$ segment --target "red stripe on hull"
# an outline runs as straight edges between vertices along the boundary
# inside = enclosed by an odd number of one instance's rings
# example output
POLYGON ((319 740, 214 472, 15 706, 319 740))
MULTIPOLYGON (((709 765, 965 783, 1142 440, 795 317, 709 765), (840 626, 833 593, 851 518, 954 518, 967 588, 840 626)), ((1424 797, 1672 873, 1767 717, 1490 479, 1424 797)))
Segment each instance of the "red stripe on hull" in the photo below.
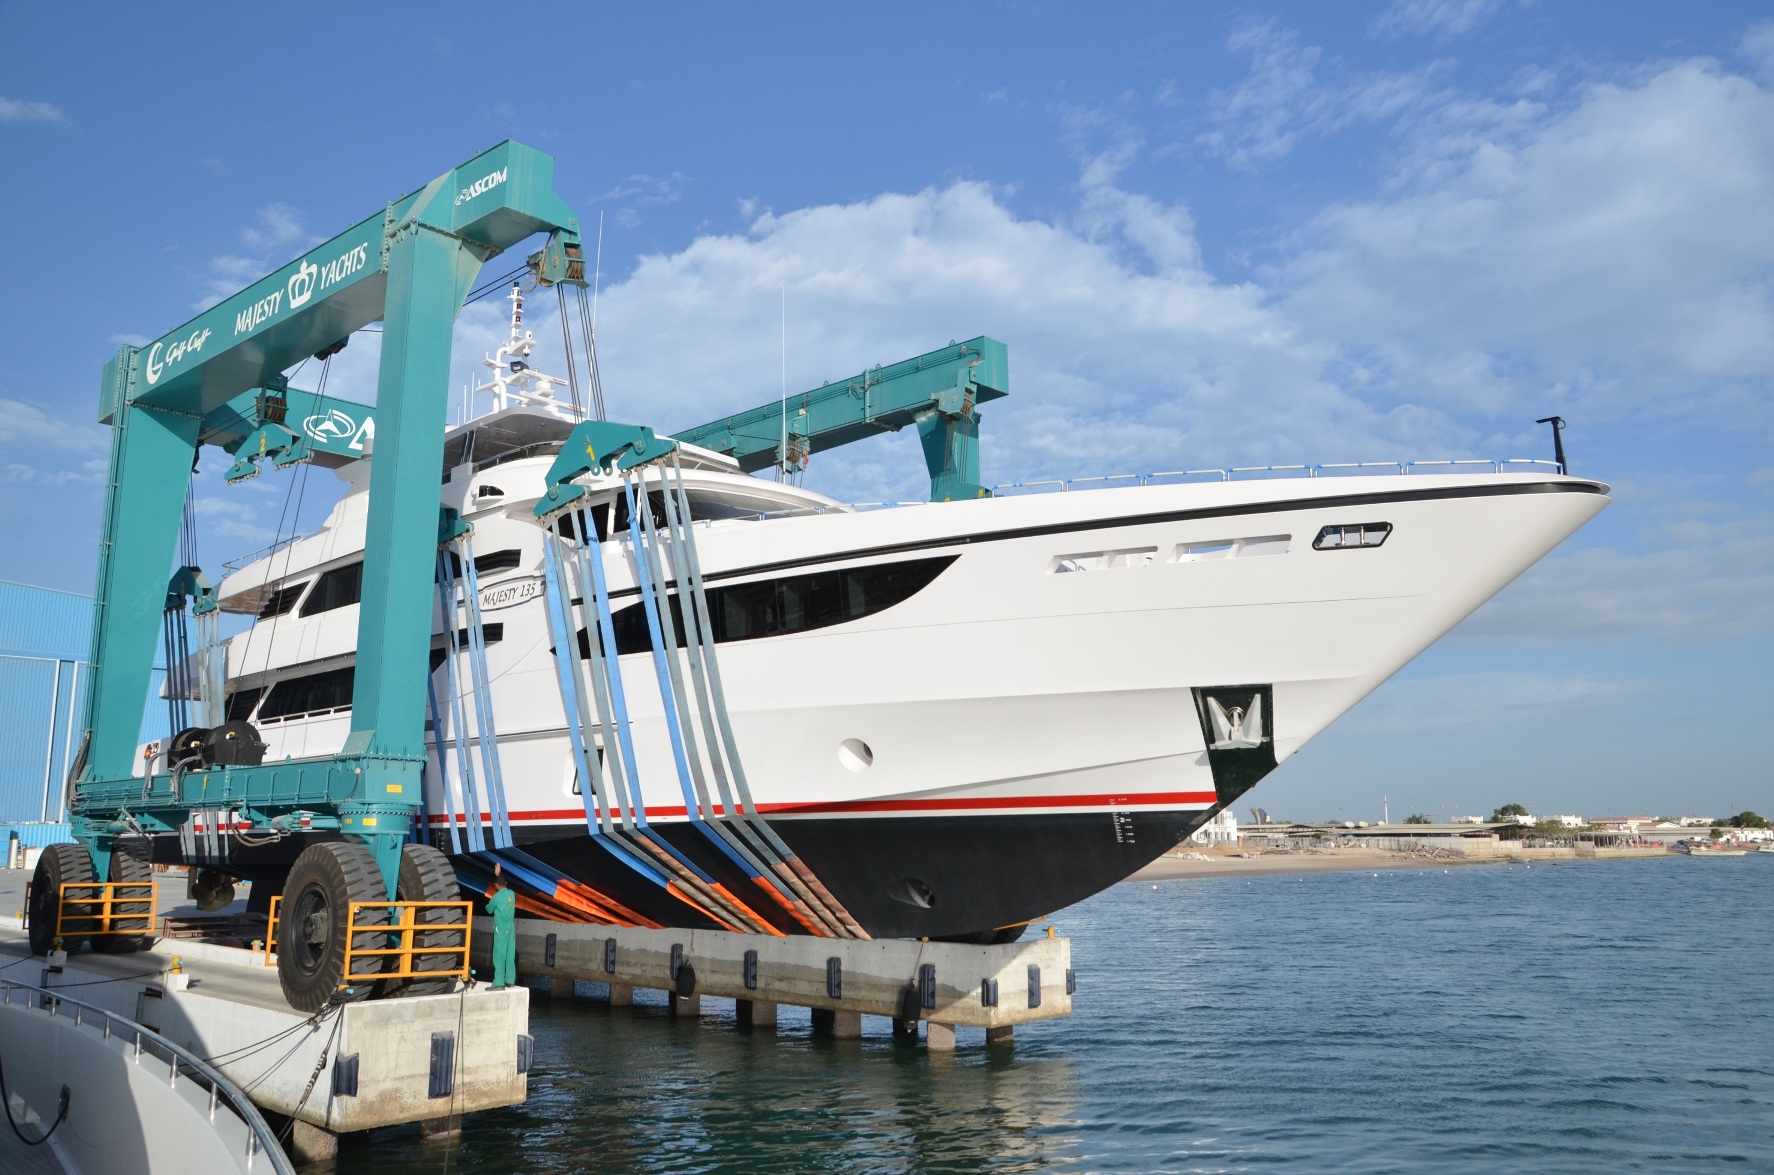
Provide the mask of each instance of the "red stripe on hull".
MULTIPOLYGON (((1014 809, 1152 807, 1185 807, 1208 806, 1218 801, 1213 791, 1202 792, 1020 797, 981 797, 830 802, 811 804, 760 804, 757 809, 764 815, 811 815, 877 813, 968 812, 1014 809)), ((510 813, 513 821, 572 822, 584 820, 583 808, 519 811, 510 813)), ((687 817, 685 806, 649 806, 648 818, 687 817)), ((431 815, 430 824, 447 825, 448 816, 431 815)), ((457 815, 456 823, 466 824, 466 815, 457 815)), ((725 815, 724 807, 714 807, 715 815, 725 815)))

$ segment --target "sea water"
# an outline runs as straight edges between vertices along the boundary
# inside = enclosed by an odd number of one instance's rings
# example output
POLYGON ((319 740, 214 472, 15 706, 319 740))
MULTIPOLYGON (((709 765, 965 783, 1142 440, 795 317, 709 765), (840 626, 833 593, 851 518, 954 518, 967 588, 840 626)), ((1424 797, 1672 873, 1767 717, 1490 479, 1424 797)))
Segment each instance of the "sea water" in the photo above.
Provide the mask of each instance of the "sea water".
POLYGON ((1079 986, 1070 1018, 1018 1027, 1014 1047, 985 1048, 982 1031, 962 1029, 953 1055, 893 1042, 886 1021, 867 1017, 861 1042, 811 1037, 805 1013, 785 1009, 782 1032, 737 1030, 729 1001, 707 999, 703 1018, 672 1020, 663 1003, 617 1010, 590 999, 532 1001, 536 1058, 525 1106, 469 1116, 459 1145, 421 1147, 411 1126, 344 1140, 338 1168, 343 1173, 721 1171, 1238 1171, 1267 1169, 1397 1171, 1774 1169, 1774 855, 1716 860, 1663 859, 1452 867, 1390 867, 1351 872, 1123 884, 1055 915, 1058 932, 1071 938, 1079 986))

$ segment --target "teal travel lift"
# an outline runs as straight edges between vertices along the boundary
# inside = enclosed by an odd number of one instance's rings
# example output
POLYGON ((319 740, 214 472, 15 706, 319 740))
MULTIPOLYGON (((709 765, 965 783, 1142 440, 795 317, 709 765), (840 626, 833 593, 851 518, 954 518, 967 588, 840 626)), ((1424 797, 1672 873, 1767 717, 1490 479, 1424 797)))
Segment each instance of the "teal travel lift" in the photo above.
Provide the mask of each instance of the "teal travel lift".
MULTIPOLYGON (((429 667, 433 592, 457 596, 449 552, 473 575, 460 520, 439 508, 453 326, 483 262, 539 233, 547 242, 526 264, 538 284, 585 284, 579 223, 553 189, 553 159, 509 140, 433 180, 146 347, 125 347, 105 366, 99 422, 112 426, 85 725, 69 778, 68 810, 76 844, 55 845, 41 857, 29 907, 33 950, 77 949, 97 910, 61 898, 64 883, 147 881, 150 837, 177 835, 199 902, 217 908, 231 897, 231 876, 252 875, 283 896, 277 931, 278 974, 291 1005, 306 1012, 370 991, 342 985, 353 902, 456 900, 459 890, 448 859, 420 837, 427 713, 438 710, 429 667), (195 567, 180 567, 168 583, 198 449, 208 443, 235 457, 228 481, 254 476, 263 462, 342 464, 373 450, 350 732, 338 755, 267 763, 255 729, 224 718, 215 593, 195 567), (384 324, 375 408, 290 387, 282 373, 310 356, 327 358, 374 321, 384 324), (137 740, 160 637, 165 642, 173 736, 158 755, 137 764, 137 740), (229 859, 230 843, 255 849, 252 869, 229 859), (183 635, 187 605, 198 629, 196 656, 183 635)), ((935 500, 988 495, 979 480, 977 404, 1008 394, 1007 349, 981 337, 680 433, 678 439, 730 454, 746 469, 800 469, 810 453, 909 425, 919 428, 935 500)), ((639 427, 587 420, 564 445, 540 513, 551 533, 549 579, 560 582, 571 554, 561 520, 587 521, 574 476, 632 471, 674 457, 678 444, 639 427)), ((719 834, 752 873, 771 872, 803 922, 841 936, 862 933, 752 811, 735 754, 739 807, 727 806, 719 834)), ((474 671, 494 851, 512 847, 481 671, 474 671)), ((587 796, 588 829, 607 828, 639 865, 691 889, 700 883, 671 861, 649 862, 608 815, 635 816, 626 803, 587 796)), ((692 665, 705 733, 720 684, 710 645, 692 665)), ((563 690, 582 759, 589 742, 573 716, 591 717, 584 682, 563 670, 563 690)), ((693 552, 681 482, 666 497, 671 527, 693 552)), ((680 700, 686 736, 695 729, 674 658, 659 683, 680 700)), ((90 934, 95 950, 139 950, 146 935, 90 934)), ((469 853, 487 850, 478 818, 465 812, 469 853)), ((667 625, 682 620, 657 591, 649 617, 667 625)), ((620 675, 592 682, 601 716, 620 675)), ((448 990, 449 982, 405 979, 400 993, 448 990)), ((570 602, 551 592, 550 623, 569 620, 570 602)), ((459 931, 429 931, 429 946, 460 946, 459 931)), ((387 932, 360 935, 354 949, 379 947, 387 932)), ((581 544, 577 570, 602 577, 581 544)), ((660 535, 649 530, 635 550, 658 551, 660 535)), ((150 930, 149 918, 104 925, 150 930)), ((686 626, 701 629, 697 593, 686 626)), ((646 493, 637 471, 624 492, 646 493)))

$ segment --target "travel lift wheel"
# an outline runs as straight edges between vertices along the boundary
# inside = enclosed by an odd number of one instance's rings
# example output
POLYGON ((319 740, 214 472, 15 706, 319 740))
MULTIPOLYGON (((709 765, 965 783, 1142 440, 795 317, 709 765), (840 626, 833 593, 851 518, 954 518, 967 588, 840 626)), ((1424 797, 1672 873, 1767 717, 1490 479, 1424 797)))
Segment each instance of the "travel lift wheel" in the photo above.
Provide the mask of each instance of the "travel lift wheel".
MULTIPOLYGON (((459 887, 454 870, 445 854, 431 845, 410 844, 403 846, 398 876, 398 901, 445 902, 459 900, 459 887)), ((387 996, 446 994, 454 990, 454 978, 392 980, 382 981, 380 994, 387 996)), ((463 942, 463 929, 414 932, 414 947, 440 948, 447 947, 461 948, 463 942)), ((452 970, 459 966, 459 954, 416 955, 412 968, 419 971, 452 970)), ((419 924, 454 922, 455 911, 446 909, 421 910, 417 919, 419 924)))
MULTIPOLYGON (((342 984, 346 966, 346 934, 352 902, 386 902, 386 889, 371 849, 357 842, 336 841, 309 845, 295 861, 285 881, 277 933, 277 968, 282 991, 291 1008, 313 1013, 325 1007, 342 984)), ((357 949, 376 949, 385 945, 385 932, 358 933, 357 949)), ((359 924, 386 922, 387 910, 371 908, 360 912, 359 924)), ((355 981, 351 994, 338 996, 351 1001, 369 996, 372 983, 355 981)), ((360 975, 380 969, 381 956, 358 960, 356 969, 360 975)))
MULTIPOLYGON (((142 917, 112 918, 112 929, 142 929, 142 934, 110 934, 93 936, 90 942, 95 952, 113 954, 135 953, 145 949, 151 944, 155 912, 149 909, 142 917)), ((117 839, 111 854, 109 880, 113 882, 147 882, 152 880, 152 868, 147 855, 149 846, 145 838, 117 839)), ((113 910, 117 909, 118 891, 113 891, 113 910)), ((133 904, 125 908, 134 910, 141 907, 133 904)), ((126 896, 133 897, 136 891, 130 891, 126 896)))
POLYGON ((90 906, 83 904, 69 906, 69 925, 65 928, 60 925, 61 904, 60 900, 61 886, 66 883, 90 883, 95 880, 93 864, 85 846, 78 843, 62 843, 46 847, 41 853, 33 875, 29 904, 29 945, 33 954, 47 956, 54 947, 55 940, 60 937, 64 949, 71 954, 79 950, 91 923, 77 914, 90 914, 90 906))

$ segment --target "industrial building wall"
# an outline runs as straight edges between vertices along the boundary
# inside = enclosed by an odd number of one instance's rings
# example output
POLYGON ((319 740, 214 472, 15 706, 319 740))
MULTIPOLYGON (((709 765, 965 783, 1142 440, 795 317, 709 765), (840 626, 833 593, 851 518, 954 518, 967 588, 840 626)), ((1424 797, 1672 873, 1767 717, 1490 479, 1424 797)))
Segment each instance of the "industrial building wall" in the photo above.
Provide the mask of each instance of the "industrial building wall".
POLYGON ((0 754, 0 822, 60 820, 63 781, 77 735, 86 677, 93 606, 90 597, 0 581, 0 754))

